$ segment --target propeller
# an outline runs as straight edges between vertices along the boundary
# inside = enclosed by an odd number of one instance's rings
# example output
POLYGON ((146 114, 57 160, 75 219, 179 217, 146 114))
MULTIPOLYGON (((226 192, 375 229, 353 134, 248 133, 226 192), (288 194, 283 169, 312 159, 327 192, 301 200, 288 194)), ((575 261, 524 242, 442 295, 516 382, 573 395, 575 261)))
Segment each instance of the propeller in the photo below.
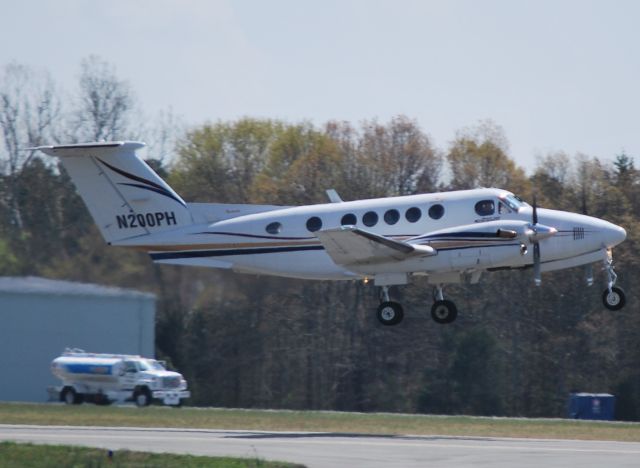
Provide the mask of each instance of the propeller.
POLYGON ((537 203, 536 196, 534 193, 533 198, 532 224, 532 228, 534 235, 533 245, 534 275, 534 281, 536 286, 541 286, 541 277, 540 254, 540 248, 537 230, 538 226, 537 203))
POLYGON ((527 232, 528 239, 533 245, 533 251, 534 281, 536 286, 541 286, 541 280, 540 241, 554 235, 558 232, 556 228, 543 225, 538 223, 537 202, 535 194, 533 196, 532 223, 527 232))

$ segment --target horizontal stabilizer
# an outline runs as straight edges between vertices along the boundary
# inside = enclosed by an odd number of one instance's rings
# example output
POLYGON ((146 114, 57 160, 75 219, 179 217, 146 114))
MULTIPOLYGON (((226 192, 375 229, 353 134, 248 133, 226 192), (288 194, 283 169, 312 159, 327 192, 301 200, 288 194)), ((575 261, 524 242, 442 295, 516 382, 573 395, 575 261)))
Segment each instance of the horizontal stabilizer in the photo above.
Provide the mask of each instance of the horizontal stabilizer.
POLYGON ((343 226, 339 228, 320 231, 315 234, 323 245, 326 251, 336 264, 347 267, 354 265, 381 263, 404 260, 415 255, 429 256, 437 254, 434 248, 428 246, 412 245, 359 229, 353 226, 343 226))

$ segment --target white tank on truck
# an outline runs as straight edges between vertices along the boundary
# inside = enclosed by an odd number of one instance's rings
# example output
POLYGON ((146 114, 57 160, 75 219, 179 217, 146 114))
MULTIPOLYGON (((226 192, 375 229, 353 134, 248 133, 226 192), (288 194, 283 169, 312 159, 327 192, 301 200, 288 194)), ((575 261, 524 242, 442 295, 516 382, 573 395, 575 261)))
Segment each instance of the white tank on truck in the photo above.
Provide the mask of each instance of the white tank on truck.
POLYGON ((68 404, 79 404, 83 402, 92 402, 98 404, 110 404, 114 402, 134 401, 138 406, 146 406, 153 402, 157 402, 172 406, 181 406, 183 400, 190 397, 186 381, 180 373, 167 370, 162 362, 156 360, 135 355, 105 354, 88 353, 78 349, 66 349, 62 355, 54 359, 51 364, 52 373, 62 381, 62 386, 56 388, 60 400, 68 404))

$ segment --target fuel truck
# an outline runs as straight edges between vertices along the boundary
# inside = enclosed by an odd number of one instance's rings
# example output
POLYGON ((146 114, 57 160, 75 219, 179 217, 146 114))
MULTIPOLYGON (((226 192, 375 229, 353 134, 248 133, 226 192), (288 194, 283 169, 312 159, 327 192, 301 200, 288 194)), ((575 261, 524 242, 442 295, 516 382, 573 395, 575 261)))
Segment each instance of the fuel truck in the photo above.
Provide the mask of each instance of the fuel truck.
POLYGON ((88 353, 78 349, 66 349, 62 355, 54 359, 51 364, 52 374, 62 381, 62 385, 55 388, 60 401, 70 404, 79 404, 87 402, 103 405, 133 401, 139 408, 155 402, 171 406, 181 406, 184 399, 191 397, 186 381, 180 373, 166 370, 163 362, 135 355, 105 354, 88 353))

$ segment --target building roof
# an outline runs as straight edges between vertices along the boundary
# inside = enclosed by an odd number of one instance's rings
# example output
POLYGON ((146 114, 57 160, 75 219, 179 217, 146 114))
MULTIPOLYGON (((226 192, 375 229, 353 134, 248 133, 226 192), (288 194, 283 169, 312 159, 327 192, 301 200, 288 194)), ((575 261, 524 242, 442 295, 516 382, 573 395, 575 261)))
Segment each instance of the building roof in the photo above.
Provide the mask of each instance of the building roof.
POLYGON ((129 298, 156 299, 154 294, 127 289, 102 285, 49 279, 38 277, 29 276, 27 277, 0 277, 0 293, 25 294, 62 295, 129 298))

